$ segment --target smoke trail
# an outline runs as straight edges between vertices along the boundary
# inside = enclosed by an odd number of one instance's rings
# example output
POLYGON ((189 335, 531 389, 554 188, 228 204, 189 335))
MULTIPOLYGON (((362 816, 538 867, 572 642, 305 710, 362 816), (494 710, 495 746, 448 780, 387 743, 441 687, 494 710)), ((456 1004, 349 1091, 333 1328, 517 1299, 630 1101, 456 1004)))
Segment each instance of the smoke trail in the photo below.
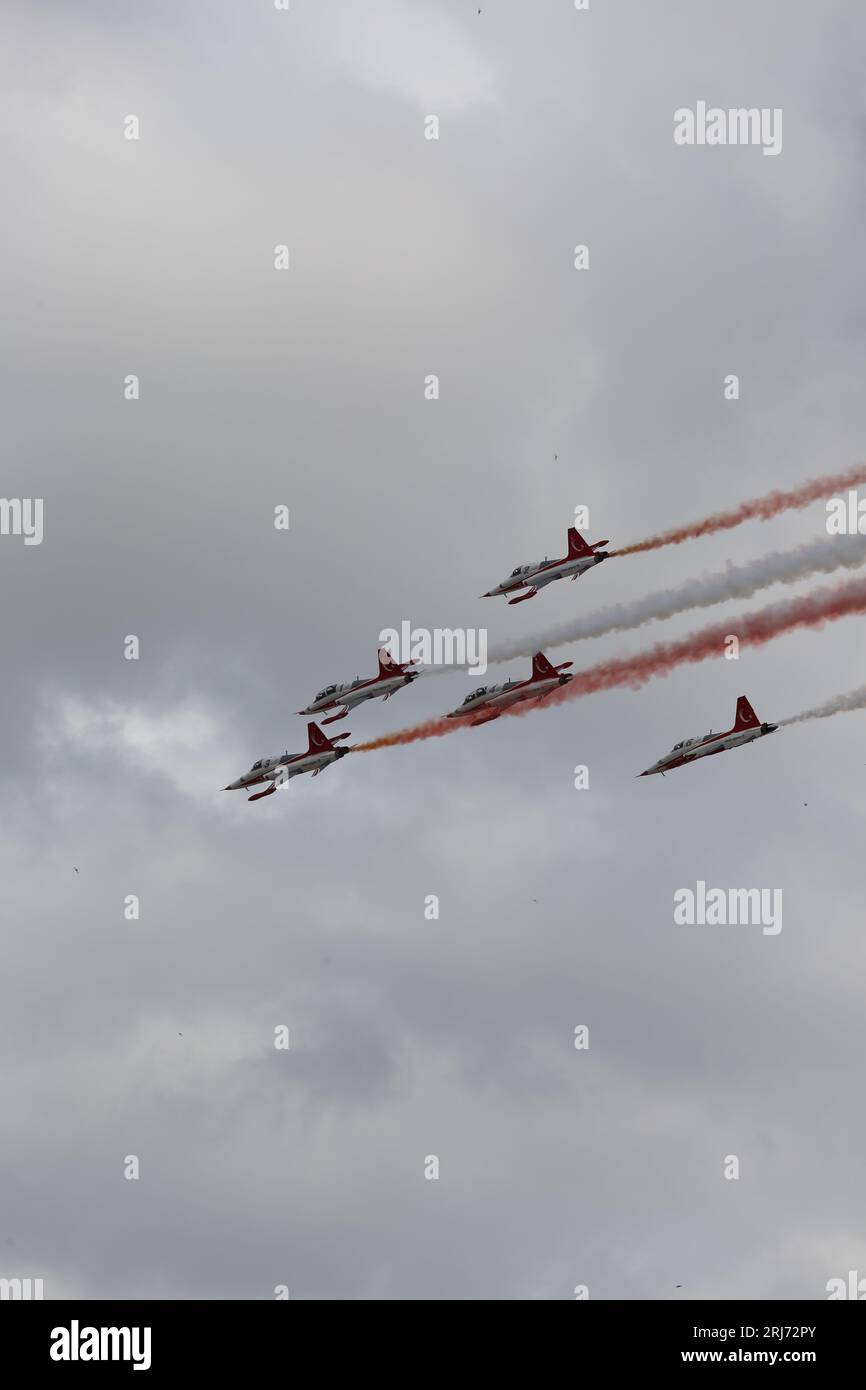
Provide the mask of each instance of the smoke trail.
MULTIPOLYGON (((663 676, 681 665, 701 662, 711 657, 718 658, 729 635, 734 632, 743 646, 760 646, 784 634, 802 628, 815 628, 849 615, 866 613, 866 579, 861 578, 842 584, 821 588, 806 596, 769 606, 750 614, 702 629, 673 642, 659 644, 635 655, 608 660, 575 675, 571 681, 542 700, 514 706, 503 712, 502 718, 520 716, 539 706, 549 707, 602 690, 625 687, 637 689, 654 677, 663 676)), ((468 720, 439 718, 355 746, 355 751, 369 751, 449 734, 465 726, 468 720)))
MULTIPOLYGON (((712 606, 733 598, 747 599, 761 589, 775 583, 792 583, 815 573, 830 573, 839 567, 854 568, 866 561, 866 536, 855 535, 825 539, 802 546, 790 552, 777 552, 740 566, 730 565, 724 570, 670 589, 647 595, 629 604, 617 604, 535 634, 498 644, 488 653, 488 663, 497 663, 576 641, 599 637, 612 632, 637 628, 650 621, 666 619, 692 609, 712 606)), ((449 673, 454 667, 437 667, 436 672, 449 673)))
POLYGON ((861 463, 846 473, 811 480, 790 491, 774 491, 762 497, 745 502, 733 510, 714 514, 700 521, 661 533, 637 543, 611 552, 611 556, 622 556, 678 544, 688 539, 735 527, 750 519, 767 520, 786 510, 799 509, 816 500, 866 481, 866 465, 861 463))
POLYGON ((805 711, 795 716, 779 721, 780 725, 789 725, 816 719, 828 718, 840 713, 854 711, 866 708, 866 686, 850 692, 833 697, 823 705, 805 711))

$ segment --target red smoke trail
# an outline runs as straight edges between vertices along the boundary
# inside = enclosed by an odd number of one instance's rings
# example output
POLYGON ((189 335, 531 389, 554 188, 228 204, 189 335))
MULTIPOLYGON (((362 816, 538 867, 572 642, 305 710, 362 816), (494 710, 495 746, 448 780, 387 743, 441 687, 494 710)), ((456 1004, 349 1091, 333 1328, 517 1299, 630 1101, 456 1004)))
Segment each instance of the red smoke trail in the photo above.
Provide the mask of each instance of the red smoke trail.
POLYGON ((612 556, 622 556, 656 549, 723 530, 733 528, 750 519, 767 520, 786 510, 801 508, 816 500, 866 481, 866 465, 861 463, 846 473, 808 481, 792 491, 774 491, 760 498, 745 502, 733 510, 712 515, 701 521, 660 533, 641 542, 610 552, 612 556))
MULTIPOLYGON (((680 665, 697 663, 722 654, 726 637, 734 633, 744 646, 759 646, 799 628, 814 628, 846 616, 866 613, 866 579, 861 578, 841 585, 824 587, 807 596, 772 605, 753 613, 702 629, 673 642, 658 644, 637 655, 611 659, 576 674, 573 680, 543 699, 503 711, 503 717, 525 714, 536 708, 552 706, 599 691, 622 687, 637 689, 654 677, 666 675, 680 665)), ((396 732, 357 746, 355 751, 369 751, 444 735, 466 726, 469 720, 442 717, 396 732)))

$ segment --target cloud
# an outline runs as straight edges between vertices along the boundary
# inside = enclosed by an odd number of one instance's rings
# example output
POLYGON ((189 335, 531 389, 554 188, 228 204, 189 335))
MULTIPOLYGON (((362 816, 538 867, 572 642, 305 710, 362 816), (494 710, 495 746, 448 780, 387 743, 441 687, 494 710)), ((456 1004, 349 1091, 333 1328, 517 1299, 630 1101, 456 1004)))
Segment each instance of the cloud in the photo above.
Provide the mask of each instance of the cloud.
POLYGON ((419 3, 408 9, 397 0, 376 0, 362 9, 351 6, 344 8, 329 39, 344 65, 377 94, 388 91, 399 94, 423 112, 457 117, 465 115, 471 108, 488 106, 495 101, 495 77, 489 62, 481 56, 480 43, 466 38, 466 29, 440 7, 419 3))
POLYGON ((61 756, 80 757, 103 771, 108 765, 115 777, 154 776, 167 780, 178 791, 199 801, 213 791, 219 763, 230 737, 224 718, 200 696, 194 696, 169 709, 160 712, 135 704, 125 706, 110 699, 87 703, 77 698, 61 697, 46 704, 39 736, 42 752, 48 766, 57 767, 61 756))

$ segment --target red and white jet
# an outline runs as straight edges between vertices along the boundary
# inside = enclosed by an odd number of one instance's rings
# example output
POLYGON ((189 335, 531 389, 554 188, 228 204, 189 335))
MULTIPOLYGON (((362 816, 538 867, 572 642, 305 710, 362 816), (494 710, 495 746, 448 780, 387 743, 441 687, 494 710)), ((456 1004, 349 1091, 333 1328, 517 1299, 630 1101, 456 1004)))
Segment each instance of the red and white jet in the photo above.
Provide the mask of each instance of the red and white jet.
POLYGON ((589 545, 572 526, 568 531, 568 554, 563 558, 529 563, 516 567, 506 579, 482 596, 486 597, 509 594, 524 587, 529 590, 507 601, 512 605, 535 596, 539 590, 555 580, 565 578, 576 579, 608 557, 608 553, 599 549, 608 543, 607 539, 589 545))
POLYGON ((448 713, 447 718, 467 718, 475 726, 497 718, 510 706, 521 701, 541 699, 574 677, 560 674, 574 663, 566 662, 554 667, 542 652, 538 652, 533 656, 531 676, 524 680, 512 680, 498 685, 482 686, 469 694, 458 709, 448 713))
POLYGON ((724 733, 710 733, 704 736, 687 739, 675 745, 671 751, 649 768, 639 775, 643 776, 666 772, 711 755, 744 745, 778 730, 778 725, 760 721, 746 696, 740 696, 737 702, 735 722, 731 730, 724 733))
POLYGON ((410 661, 403 665, 393 661, 386 647, 378 650, 378 675, 367 679, 357 677, 351 683, 330 685, 319 692, 307 708, 297 713, 304 714, 314 714, 329 709, 338 709, 339 712, 322 721, 325 725, 346 717, 350 710, 366 700, 380 698, 387 700, 398 690, 418 678, 419 673, 410 669, 414 663, 410 661))
POLYGON ((293 777, 310 771, 315 776, 335 761, 348 753, 350 749, 337 747, 337 743, 350 737, 348 730, 332 740, 312 721, 308 725, 308 751, 293 755, 287 752, 278 757, 258 759, 250 770, 224 789, 229 790, 246 789, 269 781, 270 785, 248 797, 249 802, 274 794, 277 787, 293 777))

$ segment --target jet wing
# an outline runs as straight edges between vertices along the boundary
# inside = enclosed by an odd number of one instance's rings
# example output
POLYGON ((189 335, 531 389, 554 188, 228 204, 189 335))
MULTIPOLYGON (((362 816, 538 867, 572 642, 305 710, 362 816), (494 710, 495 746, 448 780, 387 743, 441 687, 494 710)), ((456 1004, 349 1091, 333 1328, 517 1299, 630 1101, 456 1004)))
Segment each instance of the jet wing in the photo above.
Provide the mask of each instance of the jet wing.
POLYGON ((541 572, 529 578, 526 582, 536 589, 542 589, 562 576, 558 574, 541 572))
POLYGON ((368 687, 358 687, 353 691, 347 691, 340 697, 339 704, 347 710, 350 710, 370 697, 368 687))

